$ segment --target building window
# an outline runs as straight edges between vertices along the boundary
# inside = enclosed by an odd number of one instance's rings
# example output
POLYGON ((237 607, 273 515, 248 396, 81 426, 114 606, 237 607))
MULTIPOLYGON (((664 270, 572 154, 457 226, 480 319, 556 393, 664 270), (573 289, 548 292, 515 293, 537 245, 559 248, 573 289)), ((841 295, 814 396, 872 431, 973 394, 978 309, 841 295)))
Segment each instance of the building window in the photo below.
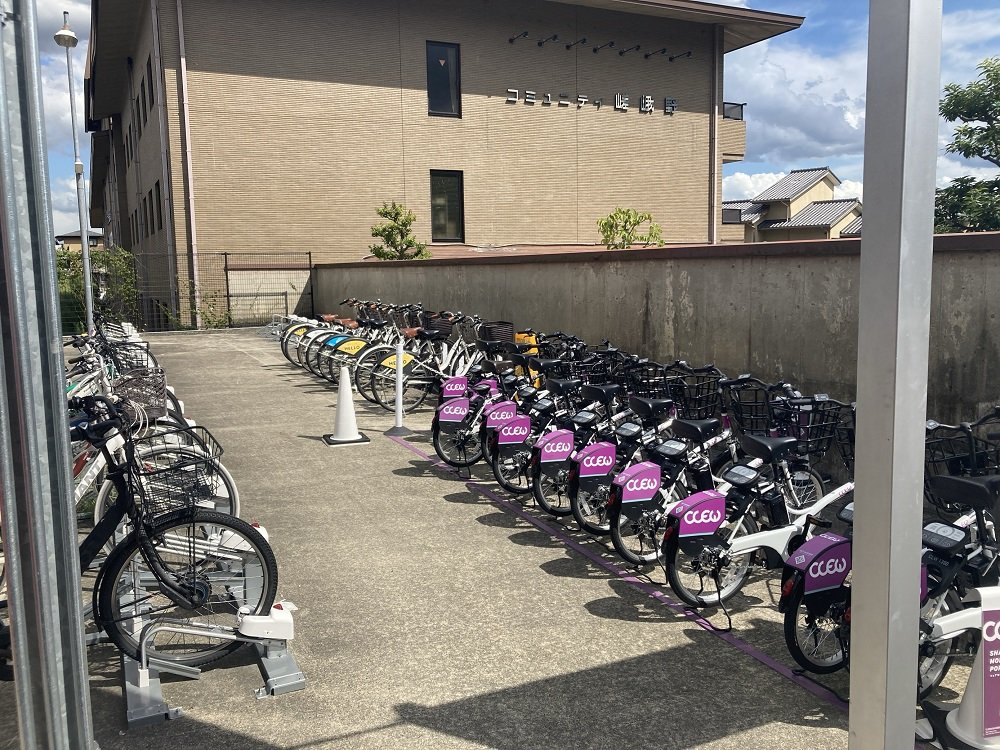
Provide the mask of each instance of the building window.
POLYGON ((464 196, 463 175, 462 171, 431 170, 431 186, 432 242, 464 242, 464 196))
POLYGON ((461 96, 459 44, 432 42, 428 41, 426 45, 427 63, 428 115, 461 117, 461 96))
POLYGON ((137 137, 141 139, 142 131, 142 124, 141 115, 140 100, 137 95, 134 102, 137 133, 137 137))
POLYGON ((147 106, 146 83, 145 79, 141 83, 141 97, 142 119, 143 125, 147 125, 147 117, 148 113, 147 106))
POLYGON ((148 102, 151 109, 155 103, 154 96, 154 89, 152 73, 151 57, 148 57, 146 67, 146 79, 149 85, 148 92, 148 102))
POLYGON ((156 229, 153 219, 154 214, 153 191, 151 188, 148 192, 148 221, 151 235, 155 233, 156 229))
POLYGON ((142 200, 141 215, 140 220, 143 225, 143 236, 148 238, 149 234, 148 209, 148 204, 145 195, 142 200))
POLYGON ((162 201, 160 184, 158 180, 154 185, 155 195, 156 217, 156 227, 159 232, 163 227, 163 222, 162 201))

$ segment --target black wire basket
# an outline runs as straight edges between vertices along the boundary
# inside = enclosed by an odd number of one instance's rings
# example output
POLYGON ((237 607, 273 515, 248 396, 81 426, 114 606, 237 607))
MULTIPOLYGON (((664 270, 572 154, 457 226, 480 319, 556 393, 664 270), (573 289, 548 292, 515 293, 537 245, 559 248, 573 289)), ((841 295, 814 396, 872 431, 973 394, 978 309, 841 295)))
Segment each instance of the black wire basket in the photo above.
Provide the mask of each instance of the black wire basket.
POLYGON ((622 369, 621 376, 625 388, 629 395, 644 398, 669 398, 670 396, 667 374, 663 365, 652 362, 627 365, 622 369))
POLYGON ((112 393, 124 400, 121 406, 135 424, 144 413, 146 419, 153 420, 164 417, 167 413, 166 380, 164 370, 158 367, 131 370, 111 383, 112 393))
POLYGON ((725 387, 724 391, 728 402, 728 410, 732 421, 740 433, 755 436, 767 436, 771 434, 772 423, 771 406, 772 394, 764 384, 750 383, 735 383, 725 387))
POLYGON ((837 430, 843 421, 845 405, 819 394, 812 397, 778 399, 772 402, 771 407, 774 422, 773 427, 778 436, 795 437, 798 441, 797 454, 821 457, 828 451, 837 435, 837 430))
POLYGON ((134 450, 132 480, 138 506, 143 517, 147 519, 177 510, 188 510, 198 507, 213 510, 232 501, 222 480, 219 459, 223 452, 221 446, 205 428, 197 426, 161 432, 149 436, 134 439, 134 450))
POLYGON ((110 344, 107 351, 107 355, 111 360, 117 371, 124 374, 137 369, 146 369, 155 366, 155 361, 150 354, 147 343, 129 343, 110 344))
POLYGON ((513 323, 506 321, 496 321, 492 322, 483 322, 480 326, 477 337, 485 341, 507 342, 514 343, 514 328, 513 323))
POLYGON ((1000 418, 989 418, 978 423, 966 423, 957 427, 945 425, 928 426, 925 442, 925 476, 945 475, 954 476, 986 476, 1000 473, 1000 442, 986 436, 1000 432, 1000 418))
POLYGON ((690 420, 702 420, 717 416, 721 410, 721 395, 718 383, 725 376, 715 368, 704 368, 700 371, 667 377, 668 397, 673 399, 678 418, 690 420))

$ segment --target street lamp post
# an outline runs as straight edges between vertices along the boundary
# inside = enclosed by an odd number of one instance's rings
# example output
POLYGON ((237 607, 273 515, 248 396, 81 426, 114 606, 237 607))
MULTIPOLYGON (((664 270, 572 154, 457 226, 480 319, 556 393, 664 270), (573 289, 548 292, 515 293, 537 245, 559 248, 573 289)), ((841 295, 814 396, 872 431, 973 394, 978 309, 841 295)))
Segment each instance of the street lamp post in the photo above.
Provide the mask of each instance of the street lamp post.
POLYGON ((54 36, 55 42, 66 50, 74 156, 74 168, 76 184, 80 231, 81 235, 84 295, 87 333, 92 335, 95 331, 90 254, 90 238, 87 201, 83 176, 83 163, 80 158, 77 127, 71 50, 77 46, 78 38, 68 25, 68 12, 64 12, 64 25, 54 36))

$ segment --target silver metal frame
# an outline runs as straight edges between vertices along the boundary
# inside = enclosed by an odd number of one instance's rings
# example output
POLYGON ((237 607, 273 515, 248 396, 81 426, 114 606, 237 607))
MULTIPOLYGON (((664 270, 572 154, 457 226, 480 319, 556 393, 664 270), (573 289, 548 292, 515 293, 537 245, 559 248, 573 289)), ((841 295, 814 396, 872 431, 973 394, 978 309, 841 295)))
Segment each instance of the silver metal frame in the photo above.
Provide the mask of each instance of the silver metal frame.
POLYGON ((853 550, 854 582, 852 586, 852 662, 865 668, 852 670, 849 748, 860 750, 912 749, 914 743, 921 536, 924 429, 926 406, 938 96, 942 0, 870 0, 865 155, 866 216, 861 250, 858 371, 855 529, 853 550))

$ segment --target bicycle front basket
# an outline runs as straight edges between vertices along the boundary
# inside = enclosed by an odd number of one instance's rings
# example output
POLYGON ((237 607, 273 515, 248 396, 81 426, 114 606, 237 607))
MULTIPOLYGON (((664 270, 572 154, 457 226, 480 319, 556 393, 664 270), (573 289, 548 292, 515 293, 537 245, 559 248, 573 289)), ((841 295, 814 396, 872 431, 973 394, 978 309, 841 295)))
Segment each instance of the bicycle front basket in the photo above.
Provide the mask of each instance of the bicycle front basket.
POLYGON ((111 383, 112 393, 124 399, 124 409, 134 424, 137 420, 140 411, 144 413, 147 419, 154 420, 165 416, 167 412, 166 399, 166 381, 163 368, 143 368, 132 370, 111 383))
POLYGON ((222 468, 218 460, 222 454, 222 448, 207 430, 199 426, 161 432, 150 436, 135 439, 133 482, 137 503, 143 516, 148 518, 172 511, 197 507, 213 510, 230 508, 232 500, 226 484, 221 477, 222 468))

